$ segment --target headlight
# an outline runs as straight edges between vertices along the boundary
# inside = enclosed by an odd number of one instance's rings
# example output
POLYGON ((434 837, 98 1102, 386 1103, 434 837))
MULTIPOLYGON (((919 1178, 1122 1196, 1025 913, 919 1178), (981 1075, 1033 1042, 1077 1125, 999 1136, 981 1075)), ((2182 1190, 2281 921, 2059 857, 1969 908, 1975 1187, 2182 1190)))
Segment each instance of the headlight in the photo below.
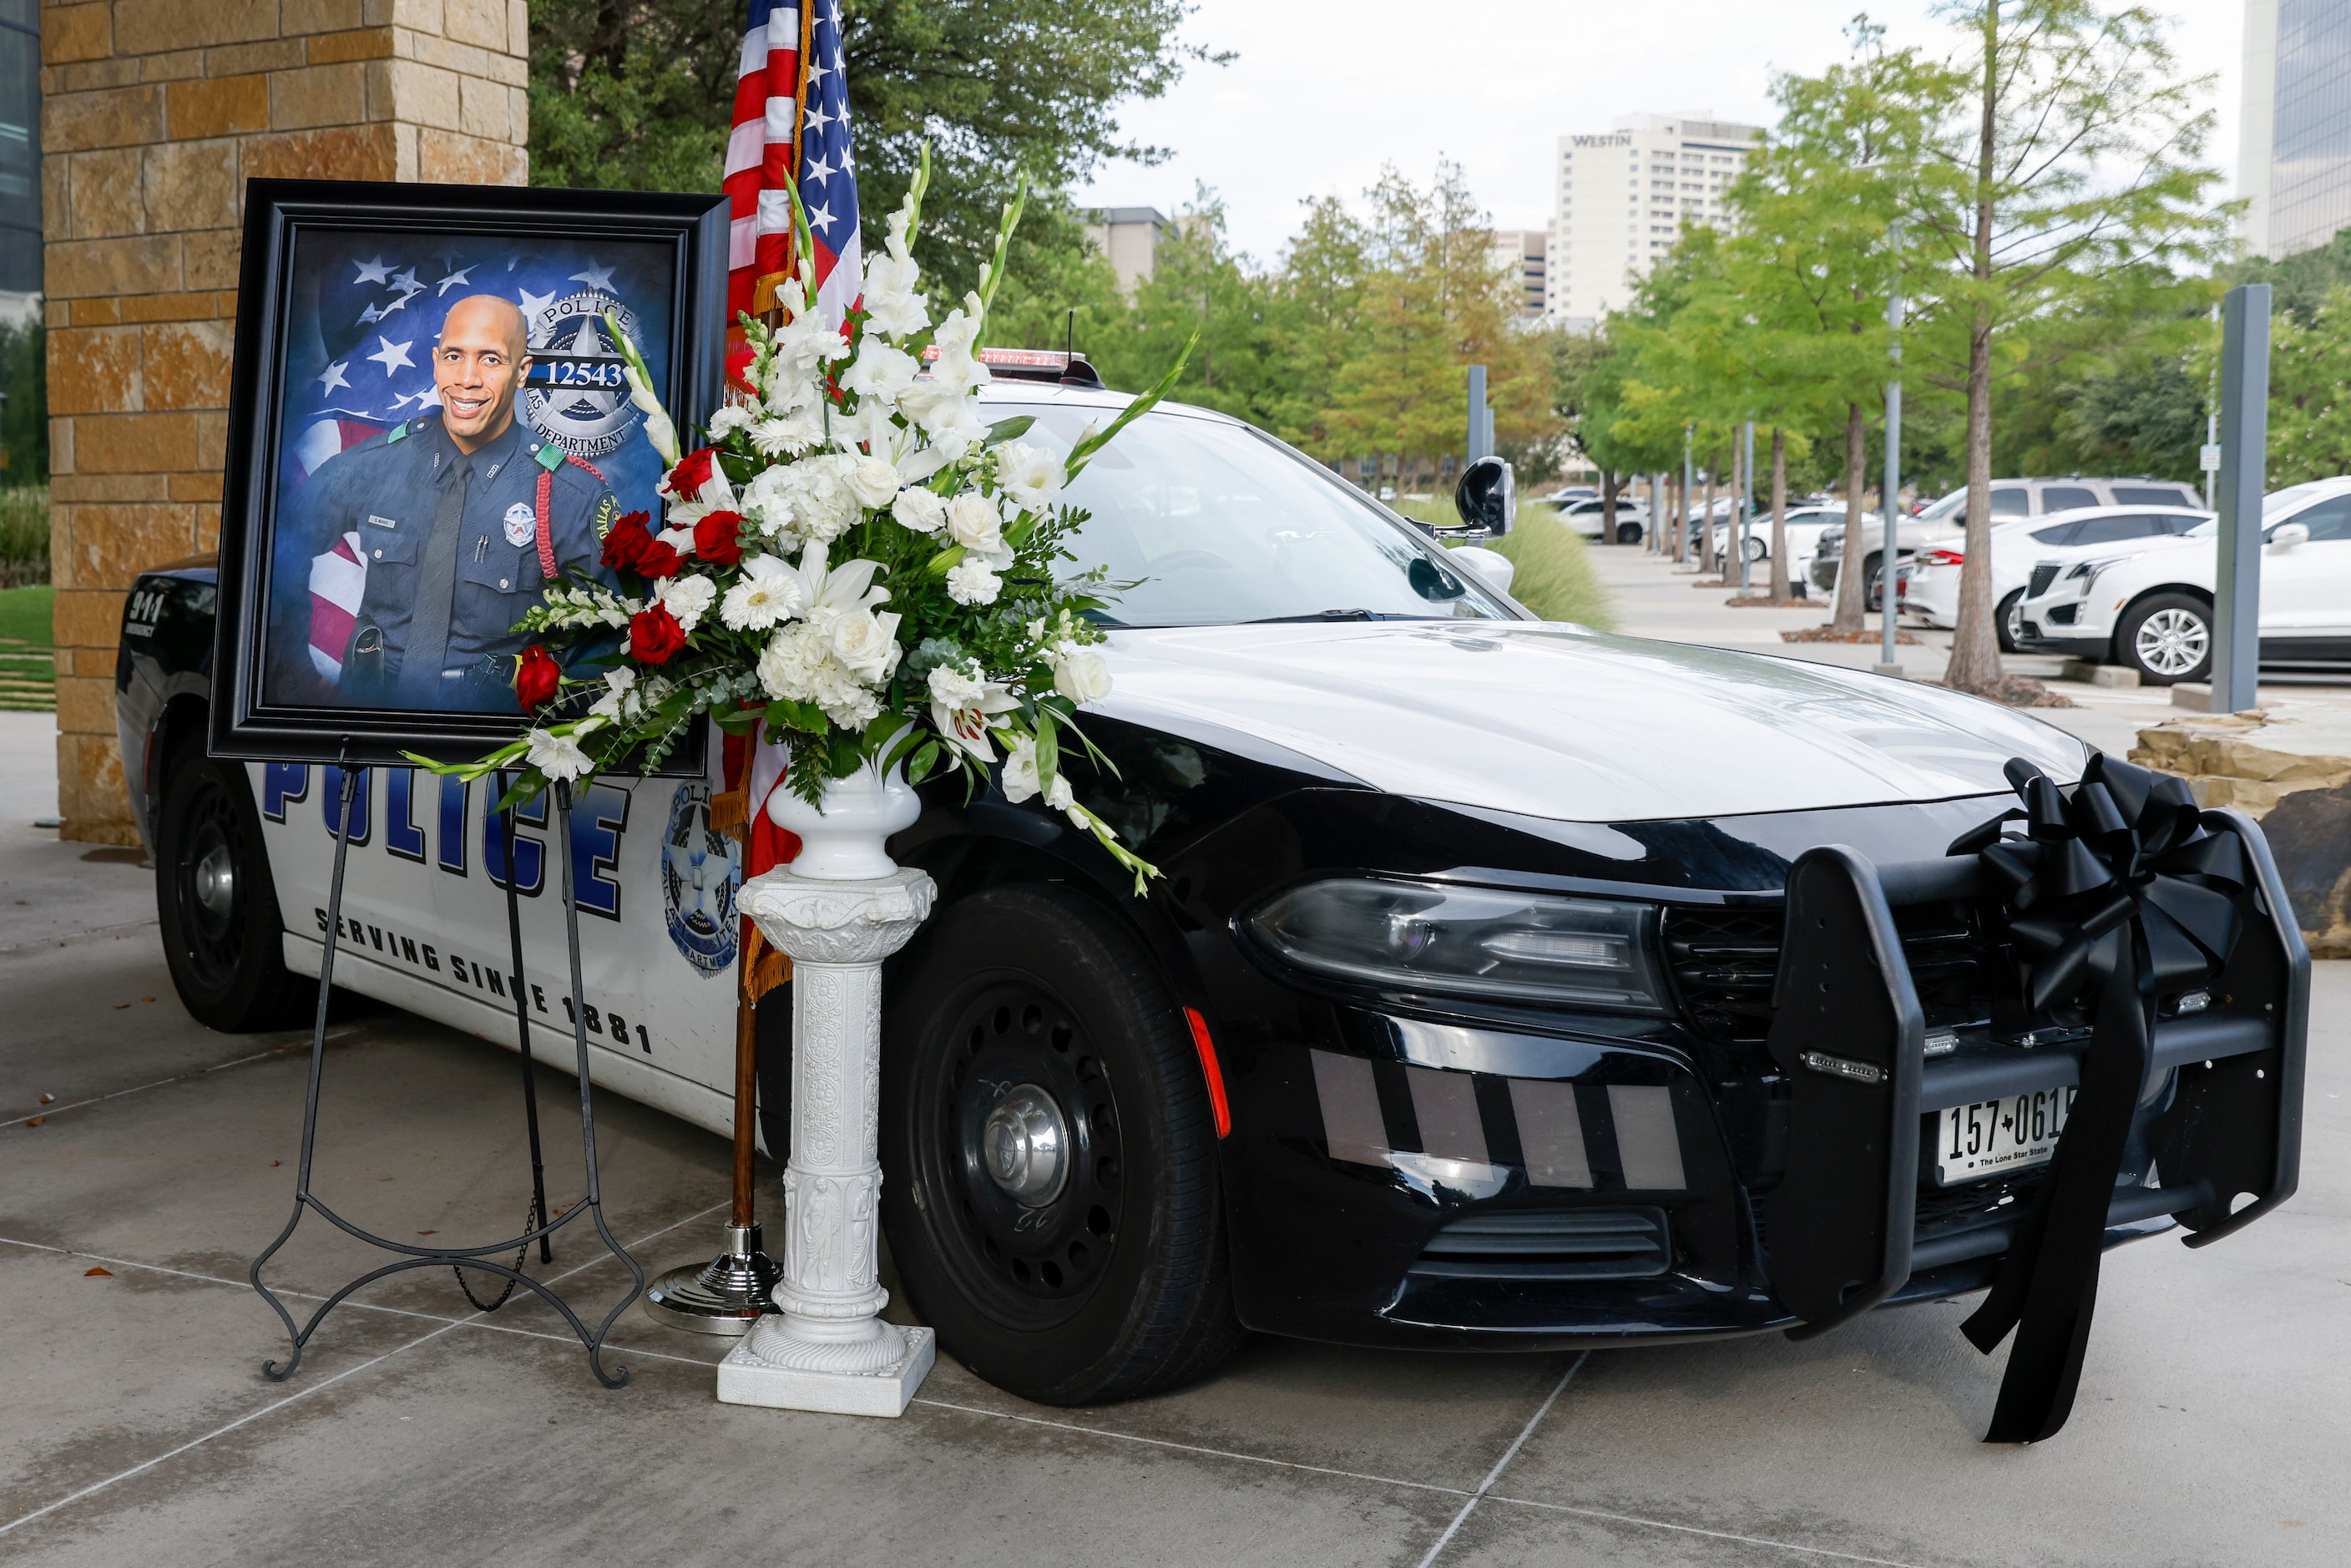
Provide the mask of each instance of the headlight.
POLYGON ((2082 581, 2085 594, 2100 575, 2114 568, 2137 559, 2147 552, 2139 550, 2082 561, 2066 573, 2066 580, 2082 581))
POLYGON ((1652 952, 1656 909, 1646 904, 1364 879, 1332 879, 1306 884, 1277 896, 1244 922, 1252 935, 1282 959, 1310 972, 1364 985, 1646 1013, 1668 1011, 1652 952))

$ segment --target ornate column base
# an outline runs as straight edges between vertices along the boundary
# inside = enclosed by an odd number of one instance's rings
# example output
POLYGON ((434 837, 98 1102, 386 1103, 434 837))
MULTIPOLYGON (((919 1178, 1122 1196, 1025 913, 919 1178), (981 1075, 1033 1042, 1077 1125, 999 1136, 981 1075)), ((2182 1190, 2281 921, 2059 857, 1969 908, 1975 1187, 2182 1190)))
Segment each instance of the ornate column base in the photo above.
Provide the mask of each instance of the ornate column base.
POLYGON ((854 1326, 875 1331, 861 1340, 833 1341, 802 1338, 795 1330, 805 1326, 778 1315, 764 1318, 719 1364, 716 1396, 721 1402, 848 1415, 893 1416, 902 1415, 935 1361, 935 1335, 929 1327, 903 1327, 876 1319, 864 1320, 854 1326))

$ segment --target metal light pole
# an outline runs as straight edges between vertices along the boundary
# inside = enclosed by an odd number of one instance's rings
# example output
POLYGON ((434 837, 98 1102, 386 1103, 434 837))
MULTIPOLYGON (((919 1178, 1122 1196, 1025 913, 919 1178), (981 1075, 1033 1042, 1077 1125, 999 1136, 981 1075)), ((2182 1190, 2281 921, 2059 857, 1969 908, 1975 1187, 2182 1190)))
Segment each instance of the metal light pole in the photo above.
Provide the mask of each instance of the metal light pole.
POLYGON ((1897 675, 1903 674, 1897 655, 1898 511, 1901 392, 1899 373, 1904 307, 1897 268, 1889 294, 1888 315, 1893 374, 1886 384, 1884 474, 1882 501, 1884 525, 1880 553, 1882 621, 1880 674, 1897 675))
POLYGON ((2263 486, 2266 467, 2271 286, 2255 283, 2233 288, 2224 297, 2220 379, 2220 461, 2218 484, 2218 561, 2210 709, 2216 713, 2234 713, 2257 706, 2263 486))
POLYGON ((1491 433, 1487 415, 1487 367, 1481 364, 1468 366, 1468 422, 1467 443, 1468 461, 1473 461, 1491 452, 1491 433))

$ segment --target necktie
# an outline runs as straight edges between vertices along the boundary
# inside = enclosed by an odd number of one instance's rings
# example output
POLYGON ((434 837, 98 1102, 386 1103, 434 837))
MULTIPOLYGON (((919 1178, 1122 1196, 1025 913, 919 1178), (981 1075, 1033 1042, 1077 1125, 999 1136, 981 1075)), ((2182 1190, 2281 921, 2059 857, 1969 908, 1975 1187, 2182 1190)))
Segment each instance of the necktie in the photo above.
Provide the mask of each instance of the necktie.
POLYGON ((423 706, 436 706, 442 697, 441 687, 453 608, 455 572, 465 507, 472 471, 471 461, 460 456, 444 490, 424 549, 407 646, 402 666, 401 685, 412 702, 423 706))

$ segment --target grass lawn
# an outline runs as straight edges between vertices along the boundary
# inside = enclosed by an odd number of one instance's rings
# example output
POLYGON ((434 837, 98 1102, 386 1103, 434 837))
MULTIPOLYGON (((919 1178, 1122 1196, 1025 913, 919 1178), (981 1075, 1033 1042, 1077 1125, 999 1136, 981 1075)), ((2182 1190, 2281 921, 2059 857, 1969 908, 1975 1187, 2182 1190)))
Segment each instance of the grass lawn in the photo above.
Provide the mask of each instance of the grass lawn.
POLYGON ((44 585, 0 591, 0 710, 47 711, 54 708, 54 662, 51 652, 54 587, 44 585))
MULTIPOLYGON (((1513 596, 1545 620, 1576 622, 1600 630, 1611 630, 1615 622, 1606 590, 1599 581, 1588 558, 1586 541, 1559 521, 1547 507, 1521 506, 1510 533, 1487 546, 1514 562, 1513 596)), ((1400 501, 1394 504, 1396 510, 1419 521, 1446 526, 1457 525, 1460 519, 1448 497, 1424 502, 1400 501)))

